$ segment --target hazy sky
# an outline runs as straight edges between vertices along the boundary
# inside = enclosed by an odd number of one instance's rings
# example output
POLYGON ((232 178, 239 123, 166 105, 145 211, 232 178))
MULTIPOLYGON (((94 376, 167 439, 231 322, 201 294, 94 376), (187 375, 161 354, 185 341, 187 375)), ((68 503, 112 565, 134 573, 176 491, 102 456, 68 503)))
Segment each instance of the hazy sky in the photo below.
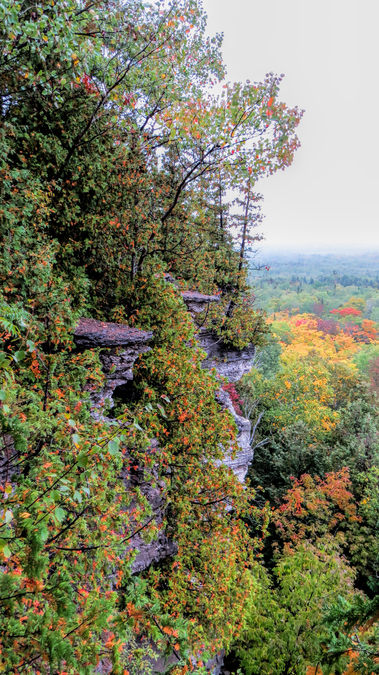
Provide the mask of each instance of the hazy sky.
POLYGON ((290 168, 258 183, 257 188, 266 197, 263 209, 266 216, 263 226, 268 247, 283 244, 302 249, 314 244, 315 248, 358 245, 366 249, 379 248, 378 183, 379 135, 377 130, 379 110, 378 68, 379 64, 379 0, 211 0, 203 0, 209 19, 209 33, 224 32, 223 53, 228 72, 228 80, 261 80, 267 72, 286 73, 281 89, 281 99, 289 105, 297 105, 306 111, 298 130, 302 146, 298 151, 290 168))

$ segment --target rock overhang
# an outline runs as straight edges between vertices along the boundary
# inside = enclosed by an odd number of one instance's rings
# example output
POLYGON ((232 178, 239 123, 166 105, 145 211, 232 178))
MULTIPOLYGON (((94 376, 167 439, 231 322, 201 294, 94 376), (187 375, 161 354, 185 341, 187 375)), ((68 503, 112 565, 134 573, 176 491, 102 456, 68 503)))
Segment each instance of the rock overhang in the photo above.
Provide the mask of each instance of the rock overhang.
POLYGON ((126 325, 102 321, 90 318, 81 318, 76 327, 74 333, 74 341, 77 347, 87 349, 98 347, 119 347, 146 344, 153 336, 153 331, 143 331, 139 329, 130 327, 126 325))

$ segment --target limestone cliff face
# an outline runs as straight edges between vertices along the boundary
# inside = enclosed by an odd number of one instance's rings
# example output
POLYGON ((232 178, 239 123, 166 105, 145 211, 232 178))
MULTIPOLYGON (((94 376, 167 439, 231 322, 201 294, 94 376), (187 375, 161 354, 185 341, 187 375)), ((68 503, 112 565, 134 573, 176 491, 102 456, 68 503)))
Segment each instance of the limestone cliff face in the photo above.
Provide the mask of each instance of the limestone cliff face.
MULTIPOLYGON (((240 380, 244 374, 250 371, 255 355, 255 347, 251 345, 241 350, 237 350, 228 346, 213 332, 201 327, 196 337, 201 348, 207 355, 201 366, 205 369, 215 369, 220 378, 227 378, 229 382, 234 383, 240 380)), ((224 463, 231 468, 240 481, 244 482, 249 465, 253 458, 253 452, 251 448, 251 425, 250 421, 236 413, 228 393, 220 389, 215 398, 223 409, 227 409, 233 417, 238 431, 237 440, 240 450, 233 459, 230 455, 225 457, 224 463)), ((220 301, 218 296, 208 296, 193 292, 183 292, 182 296, 189 310, 194 318, 211 303, 220 301)))
MULTIPOLYGON (((96 347, 107 348, 100 356, 105 382, 101 391, 91 395, 95 416, 100 414, 104 403, 108 398, 108 407, 114 407, 113 396, 116 388, 125 385, 133 379, 133 365, 139 355, 150 350, 149 341, 152 337, 152 332, 142 331, 123 325, 97 321, 93 319, 81 319, 75 331, 74 338, 78 350, 96 347)), ((200 346, 207 354, 203 364, 206 369, 214 368, 220 377, 226 377, 231 382, 236 382, 250 369, 255 353, 254 346, 239 351, 228 349, 216 335, 200 329, 197 338, 200 346)), ((250 444, 251 425, 249 421, 236 413, 228 393, 220 388, 216 396, 221 409, 227 409, 234 418, 238 431, 237 440, 240 450, 235 457, 225 456, 224 463, 231 468, 240 481, 243 482, 253 455, 250 444)), ((139 573, 155 562, 176 553, 176 543, 166 537, 165 531, 161 530, 156 540, 147 544, 139 534, 135 535, 130 541, 131 548, 138 550, 133 566, 133 572, 139 573)), ((163 520, 165 497, 160 488, 153 489, 145 480, 142 466, 131 478, 150 502, 158 526, 163 520)), ((219 301, 219 296, 208 296, 195 292, 183 292, 182 296, 193 318, 210 303, 219 301)))
POLYGON ((210 303, 218 303, 220 300, 220 296, 215 296, 205 295, 200 293, 196 291, 185 291, 180 292, 190 314, 195 318, 197 314, 207 309, 210 303))
POLYGON ((249 466, 253 458, 253 453, 250 442, 251 436, 251 422, 247 419, 237 414, 227 391, 219 390, 216 395, 216 399, 222 408, 228 410, 233 417, 237 427, 237 442, 240 449, 236 454, 234 458, 230 455, 225 455, 223 462, 226 466, 230 467, 239 480, 243 483, 245 479, 249 466))
POLYGON ((255 354, 255 346, 249 346, 239 351, 230 347, 225 345, 221 339, 214 333, 208 330, 201 329, 197 335, 197 337, 200 347, 208 354, 203 363, 203 367, 207 369, 215 368, 217 372, 220 376, 225 377, 231 382, 235 383, 241 379, 243 375, 250 371, 255 354))
MULTIPOLYGON (((132 571, 136 574, 141 572, 146 569, 153 563, 173 555, 177 552, 177 544, 173 540, 168 538, 164 529, 161 529, 165 513, 165 505, 166 501, 163 484, 157 480, 157 487, 153 488, 150 482, 146 480, 144 468, 141 466, 134 466, 132 470, 123 472, 123 479, 126 489, 138 487, 141 494, 147 498, 153 513, 153 518, 158 529, 158 534, 156 539, 148 543, 144 541, 142 534, 139 532, 132 537, 129 544, 131 550, 137 551, 137 554, 132 565, 132 571)), ((158 450, 158 444, 156 440, 151 441, 151 450, 158 450)), ((132 502, 129 509, 133 510, 136 505, 132 502)), ((139 530, 139 526, 136 522, 136 530, 139 530)), ((154 478, 158 478, 156 474, 154 478)))
MULTIPOLYGON (((75 331, 74 338, 78 350, 100 347, 107 349, 99 355, 106 381, 101 391, 91 394, 95 417, 102 414, 101 410, 107 398, 109 408, 114 406, 113 398, 116 387, 121 387, 133 380, 133 365, 140 354, 150 351, 149 342, 153 333, 130 328, 123 325, 97 321, 92 319, 81 319, 75 331)), ((202 366, 206 369, 215 369, 220 378, 227 378, 229 382, 236 382, 251 368, 255 353, 255 348, 251 346, 240 351, 230 349, 211 331, 200 328, 197 338, 200 348, 207 353, 202 366)), ((237 414, 228 393, 221 388, 215 395, 221 409, 227 409, 234 418, 238 430, 237 441, 240 449, 233 458, 226 455, 223 462, 230 467, 240 481, 244 482, 248 467, 253 458, 253 454, 250 443, 251 429, 250 421, 237 414)), ((147 544, 139 532, 129 540, 130 548, 136 551, 132 572, 137 574, 148 568, 151 564, 176 554, 177 548, 176 542, 166 536, 164 529, 160 529, 157 538, 147 544)), ((147 497, 153 512, 155 521, 159 528, 164 519, 165 505, 165 495, 161 485, 154 488, 146 481, 143 467, 136 467, 134 472, 123 475, 126 489, 130 485, 138 486, 142 494, 147 497)), ((195 292, 185 291, 181 295, 193 319, 211 303, 220 301, 218 296, 208 296, 195 292)), ((206 664, 207 670, 214 675, 220 675, 223 663, 223 651, 206 664)), ((163 672, 165 665, 157 653, 156 672, 163 672)), ((152 447, 157 448, 157 443, 153 438, 152 447)))
POLYGON ((150 350, 148 343, 152 336, 152 332, 139 330, 125 325, 103 322, 92 319, 82 318, 75 329, 74 340, 77 347, 81 349, 89 349, 95 347, 108 348, 108 351, 100 354, 100 359, 105 377, 105 383, 101 391, 91 395, 94 406, 99 409, 107 398, 111 407, 113 407, 113 393, 116 387, 124 385, 133 379, 133 365, 139 355, 150 350))

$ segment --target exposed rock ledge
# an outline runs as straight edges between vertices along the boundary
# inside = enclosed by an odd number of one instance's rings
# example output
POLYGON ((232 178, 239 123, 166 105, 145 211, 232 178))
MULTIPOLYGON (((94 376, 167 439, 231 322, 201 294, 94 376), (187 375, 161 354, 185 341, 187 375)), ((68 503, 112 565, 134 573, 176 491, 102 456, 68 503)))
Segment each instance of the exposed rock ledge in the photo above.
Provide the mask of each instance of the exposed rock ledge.
MULTIPOLYGON (((125 384, 133 379, 133 365, 139 355, 150 350, 148 344, 153 332, 139 330, 123 325, 82 318, 75 331, 74 340, 79 349, 98 347, 108 348, 105 352, 99 355, 105 377, 105 383, 101 391, 91 395, 94 408, 99 410, 107 398, 112 408, 114 391, 117 387, 125 384)), ((235 382, 250 369, 255 352, 254 346, 240 351, 228 349, 218 337, 208 331, 201 330, 197 336, 200 346, 208 354, 202 365, 205 369, 215 368, 220 376, 228 378, 230 382, 235 382)), ((229 456, 225 457, 224 462, 235 474, 242 483, 245 478, 249 464, 254 459, 250 443, 251 425, 249 421, 236 413, 228 393, 220 389, 216 397, 222 409, 227 409, 234 418, 238 431, 237 440, 240 450, 233 459, 229 456)), ((147 544, 137 535, 131 546, 139 550, 133 566, 133 572, 139 572, 146 568, 153 562, 175 553, 176 548, 174 542, 168 540, 162 530, 157 540, 147 544)), ((208 296, 193 292, 183 292, 183 298, 189 310, 195 313, 202 310, 207 302, 219 301, 217 296, 208 296)), ((159 512, 164 500, 159 490, 154 491, 143 482, 143 470, 139 478, 141 487, 146 494, 159 520, 159 512)))
MULTIPOLYGON (((100 355, 105 382, 101 391, 92 395, 93 406, 99 408, 107 398, 110 406, 113 407, 113 394, 116 387, 124 385, 133 379, 133 365, 139 354, 149 351, 148 343, 152 336, 152 332, 140 330, 123 325, 82 318, 74 333, 75 344, 81 349, 96 347, 104 347, 109 349, 100 355)), ((230 382, 236 382, 250 369, 255 353, 255 348, 251 346, 239 351, 228 348, 216 335, 207 330, 201 330, 197 336, 200 347, 208 354, 202 365, 207 369, 215 368, 219 376, 227 377, 230 382)), ((250 445, 250 421, 236 414, 228 393, 220 390, 217 399, 222 407, 229 410, 235 420, 238 431, 237 441, 241 450, 234 459, 225 457, 225 464, 233 470, 242 483, 245 478, 249 465, 253 457, 250 445)), ((217 296, 208 296, 193 292, 185 292, 189 304, 198 306, 218 300, 217 296)))
POLYGON ((82 318, 75 329, 74 340, 79 349, 89 349, 95 347, 109 348, 109 351, 100 354, 100 359, 105 377, 105 384, 101 391, 90 396, 95 407, 100 407, 107 398, 112 408, 113 405, 113 393, 116 387, 124 385, 133 379, 133 365, 139 355, 150 350, 148 343, 154 333, 147 331, 142 331, 125 325, 98 321, 93 319, 82 318))
MULTIPOLYGON (((82 318, 75 331, 74 338, 77 348, 82 349, 97 347, 107 348, 106 352, 100 354, 105 383, 101 391, 91 397, 95 408, 101 408, 106 398, 113 407, 113 395, 115 388, 133 380, 133 365, 139 355, 150 350, 148 344, 153 332, 139 330, 123 325, 82 318)), ((226 377, 231 382, 237 382, 251 367, 255 353, 255 348, 251 346, 239 351, 230 349, 213 333, 208 330, 200 329, 197 337, 200 347, 208 354, 203 363, 205 369, 215 369, 220 377, 226 377)), ((240 481, 244 482, 248 467, 253 458, 253 454, 250 443, 251 425, 250 421, 237 414, 228 393, 221 389, 217 392, 216 398, 222 409, 227 409, 234 418, 238 431, 237 440, 240 450, 234 458, 226 455, 224 462, 235 474, 240 481)), ((130 547, 138 551, 131 570, 135 573, 139 573, 146 569, 153 563, 175 554, 177 549, 176 543, 167 537, 164 530, 160 530, 157 539, 148 543, 144 542, 141 536, 137 535, 130 540, 130 547)), ((156 516, 156 521, 158 526, 163 522, 165 498, 160 488, 153 489, 144 479, 144 470, 141 466, 130 479, 137 484, 148 499, 156 516)), ((220 301, 218 296, 209 296, 186 290, 182 295, 184 301, 193 318, 207 307, 208 303, 220 301)), ((212 675, 219 675, 223 662, 223 652, 206 665, 212 675)), ((159 659, 155 667, 157 672, 162 672, 164 668, 159 659)))
POLYGON ((231 456, 225 456, 223 463, 231 469, 239 480, 243 484, 250 464, 253 458, 253 453, 250 442, 251 432, 251 424, 249 420, 241 416, 236 413, 229 395, 226 391, 219 390, 216 395, 216 399, 223 409, 227 409, 233 417, 237 427, 237 442, 240 448, 233 459, 231 456))
POLYGON ((189 312, 194 316, 199 313, 206 309, 210 303, 218 303, 220 299, 220 296, 213 295, 211 296, 202 294, 196 291, 182 291, 181 294, 189 312))
POLYGON ((251 345, 239 350, 233 349, 225 345, 222 340, 216 334, 204 329, 200 329, 200 332, 196 336, 200 346, 208 354, 203 363, 203 368, 208 369, 215 368, 219 376, 228 378, 229 381, 234 383, 241 379, 243 375, 250 371, 255 354, 255 347, 251 345))

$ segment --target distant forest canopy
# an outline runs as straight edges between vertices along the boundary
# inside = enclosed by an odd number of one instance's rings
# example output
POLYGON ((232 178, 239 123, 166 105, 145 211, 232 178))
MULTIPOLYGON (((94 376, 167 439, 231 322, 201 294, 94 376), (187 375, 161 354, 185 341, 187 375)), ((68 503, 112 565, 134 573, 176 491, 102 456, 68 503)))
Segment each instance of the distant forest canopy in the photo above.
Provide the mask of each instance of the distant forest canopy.
POLYGON ((292 311, 313 313, 334 318, 330 311, 346 305, 351 297, 359 297, 365 301, 359 307, 362 313, 362 318, 379 322, 379 250, 371 253, 352 255, 283 253, 265 256, 262 254, 251 262, 250 280, 255 289, 256 305, 271 314, 280 311, 292 311), (261 265, 264 259, 263 269, 253 269, 261 265))

